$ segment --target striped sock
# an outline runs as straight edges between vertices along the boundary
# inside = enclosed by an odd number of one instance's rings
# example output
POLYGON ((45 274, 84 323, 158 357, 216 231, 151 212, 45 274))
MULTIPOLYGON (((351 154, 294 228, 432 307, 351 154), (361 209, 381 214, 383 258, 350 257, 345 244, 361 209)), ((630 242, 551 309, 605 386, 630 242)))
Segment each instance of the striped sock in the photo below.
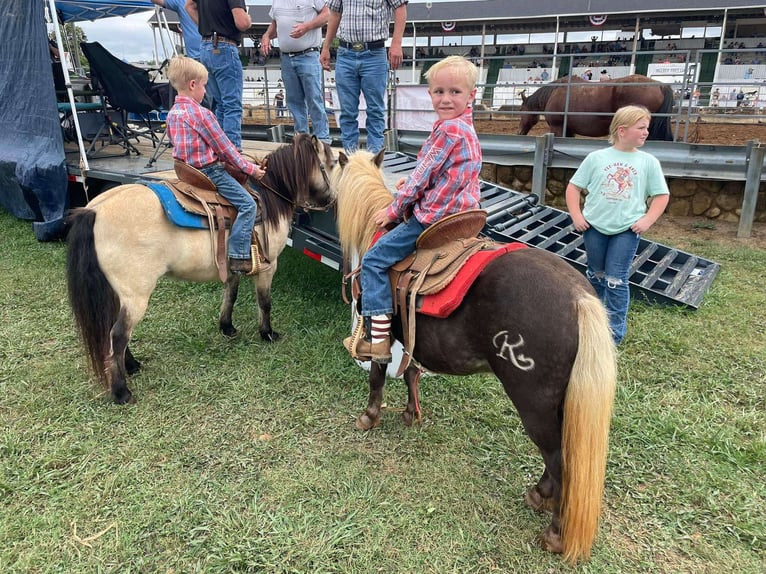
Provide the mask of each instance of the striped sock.
POLYGON ((375 315, 371 317, 371 343, 374 344, 382 342, 388 339, 390 335, 391 325, 391 317, 388 315, 375 315))

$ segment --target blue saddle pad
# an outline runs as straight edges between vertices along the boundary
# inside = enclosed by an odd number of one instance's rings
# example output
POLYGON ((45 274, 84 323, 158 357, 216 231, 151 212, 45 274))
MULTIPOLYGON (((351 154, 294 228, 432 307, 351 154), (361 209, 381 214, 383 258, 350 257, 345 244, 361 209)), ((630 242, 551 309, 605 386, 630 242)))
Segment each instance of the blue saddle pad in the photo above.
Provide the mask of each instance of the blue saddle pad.
POLYGON ((163 183, 149 183, 144 183, 156 194, 160 201, 167 217, 171 222, 180 227, 199 229, 207 229, 207 219, 200 215, 194 214, 187 211, 180 205, 172 191, 163 183))

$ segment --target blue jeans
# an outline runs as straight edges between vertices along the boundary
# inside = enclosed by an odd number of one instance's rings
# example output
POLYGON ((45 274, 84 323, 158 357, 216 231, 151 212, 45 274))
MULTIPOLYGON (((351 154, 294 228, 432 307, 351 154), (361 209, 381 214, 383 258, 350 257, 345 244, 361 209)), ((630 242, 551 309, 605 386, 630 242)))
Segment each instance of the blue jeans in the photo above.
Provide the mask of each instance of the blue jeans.
POLYGON ((597 295, 604 303, 608 313, 610 326, 615 344, 620 344, 627 331, 627 316, 630 300, 629 280, 630 268, 636 253, 639 242, 639 235, 629 229, 614 235, 605 235, 591 226, 583 234, 587 258, 587 266, 586 275, 595 290, 597 295))
POLYGON ((388 277, 388 269, 393 265, 414 251, 416 242, 420 235, 427 227, 418 222, 413 216, 407 221, 401 223, 380 238, 362 258, 361 274, 362 298, 362 316, 369 316, 393 313, 393 304, 390 283, 388 277))
POLYGON ((201 45, 200 60, 208 70, 209 76, 206 90, 210 95, 215 103, 215 113, 219 124, 230 140, 238 150, 242 150, 241 139, 242 109, 243 77, 243 71, 237 47, 231 44, 218 42, 218 54, 214 54, 212 41, 203 41, 201 45))
POLYGON ((312 51, 300 55, 291 57, 283 53, 281 57, 281 69, 286 95, 287 105, 293 117, 295 132, 310 133, 308 119, 310 115, 314 133, 318 139, 326 143, 331 143, 328 118, 326 113, 321 80, 321 68, 318 51, 312 51))
POLYGON ((211 179, 216 186, 218 193, 228 200, 237 210, 237 215, 231 227, 228 243, 228 257, 238 259, 251 259, 250 247, 252 234, 256 219, 257 206, 252 196, 227 172, 222 163, 200 170, 211 179))
POLYGON ((340 122, 343 148, 349 153, 358 149, 359 135, 358 117, 359 111, 360 92, 364 95, 367 107, 366 112, 367 150, 375 154, 384 147, 384 131, 386 126, 385 109, 385 97, 389 66, 385 47, 373 50, 354 51, 340 46, 337 51, 335 79, 341 111, 340 122))

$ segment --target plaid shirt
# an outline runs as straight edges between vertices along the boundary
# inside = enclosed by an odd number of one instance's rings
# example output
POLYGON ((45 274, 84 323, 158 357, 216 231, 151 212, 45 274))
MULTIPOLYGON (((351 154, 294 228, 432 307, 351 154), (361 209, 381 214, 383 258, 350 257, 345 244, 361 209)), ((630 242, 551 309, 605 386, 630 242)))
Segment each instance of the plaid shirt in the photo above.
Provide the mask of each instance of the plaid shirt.
POLYGON ((337 33, 337 37, 348 42, 368 42, 389 39, 389 26, 395 9, 403 5, 407 4, 407 0, 328 0, 327 5, 331 11, 343 14, 337 33))
POLYGON ((254 175, 257 166, 243 158, 220 127, 214 114, 199 104, 193 98, 178 95, 172 107, 167 116, 167 127, 173 146, 173 157, 186 163, 196 168, 200 168, 218 161, 224 161, 233 165, 249 175, 254 175))
POLYGON ((470 106, 461 116, 450 120, 437 120, 430 135, 423 145, 417 157, 417 165, 395 197, 387 212, 391 220, 401 219, 409 207, 413 206, 413 214, 420 223, 429 225, 448 215, 479 207, 480 193, 479 177, 482 163, 480 144, 472 123, 472 110, 470 106))

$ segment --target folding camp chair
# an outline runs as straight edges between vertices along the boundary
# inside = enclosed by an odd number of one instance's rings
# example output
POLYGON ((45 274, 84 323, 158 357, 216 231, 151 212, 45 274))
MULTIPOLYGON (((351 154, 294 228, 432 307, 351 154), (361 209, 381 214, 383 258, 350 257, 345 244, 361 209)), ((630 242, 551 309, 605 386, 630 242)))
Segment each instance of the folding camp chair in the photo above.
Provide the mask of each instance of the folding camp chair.
POLYGON ((149 71, 126 63, 110 53, 98 42, 82 42, 81 47, 90 65, 92 87, 100 94, 105 118, 98 137, 94 138, 88 151, 89 155, 100 141, 104 145, 119 144, 126 152, 118 155, 140 154, 140 150, 129 140, 147 137, 152 141, 153 146, 157 146, 160 141, 158 134, 164 132, 162 105, 169 96, 163 97, 163 90, 168 90, 167 84, 154 84, 150 76, 149 71), (114 112, 118 112, 118 117, 114 118, 114 112))

